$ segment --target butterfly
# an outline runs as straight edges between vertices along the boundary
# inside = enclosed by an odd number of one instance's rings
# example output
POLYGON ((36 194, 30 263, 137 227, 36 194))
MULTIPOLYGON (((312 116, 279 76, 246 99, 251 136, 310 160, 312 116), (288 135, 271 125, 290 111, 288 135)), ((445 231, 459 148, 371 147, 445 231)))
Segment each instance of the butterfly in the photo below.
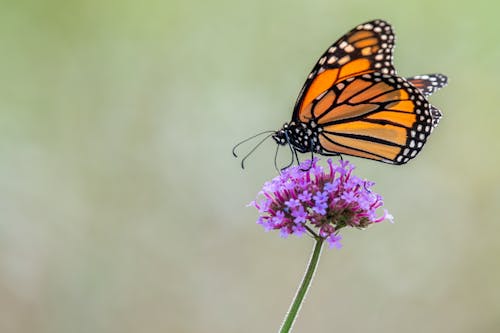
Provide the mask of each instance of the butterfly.
POLYGON ((373 20, 357 26, 331 45, 319 59, 307 78, 299 94, 293 110, 292 119, 279 130, 270 134, 279 146, 289 145, 298 162, 297 152, 335 156, 344 154, 398 165, 406 163, 418 154, 442 116, 442 112, 428 102, 427 97, 447 84, 447 76, 440 74, 422 75, 406 78, 397 75, 393 63, 393 51, 395 43, 395 37, 392 26, 384 20, 373 20))

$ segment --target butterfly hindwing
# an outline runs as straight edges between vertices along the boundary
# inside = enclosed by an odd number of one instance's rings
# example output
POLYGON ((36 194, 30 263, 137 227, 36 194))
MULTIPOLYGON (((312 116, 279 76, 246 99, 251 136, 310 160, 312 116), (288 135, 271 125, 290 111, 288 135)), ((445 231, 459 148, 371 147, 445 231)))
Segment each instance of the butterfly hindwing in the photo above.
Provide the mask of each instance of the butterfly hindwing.
POLYGON ((422 92, 425 96, 429 96, 438 90, 447 85, 448 80, 446 76, 442 74, 428 74, 424 75, 419 75, 412 77, 406 79, 422 92))
POLYGON ((404 164, 417 155, 440 117, 440 112, 428 103, 423 93, 416 88, 405 79, 401 77, 374 72, 349 78, 334 85, 318 97, 313 100, 309 106, 305 108, 304 113, 308 120, 315 122, 320 129, 318 139, 321 148, 320 153, 339 153, 372 159, 394 164, 404 164))
POLYGON ((303 120, 301 112, 314 99, 330 87, 338 82, 354 76, 377 71, 383 74, 395 75, 396 71, 392 63, 393 53, 395 38, 391 25, 383 20, 374 20, 359 25, 339 39, 330 47, 326 51, 320 58, 309 75, 299 95, 294 110, 292 120, 303 120))

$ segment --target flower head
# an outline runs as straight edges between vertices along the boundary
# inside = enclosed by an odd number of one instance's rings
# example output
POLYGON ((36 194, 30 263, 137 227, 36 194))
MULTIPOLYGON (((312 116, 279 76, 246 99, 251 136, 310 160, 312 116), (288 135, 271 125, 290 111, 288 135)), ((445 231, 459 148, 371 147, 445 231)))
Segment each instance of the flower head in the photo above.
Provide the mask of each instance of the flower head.
POLYGON ((374 183, 357 177, 352 173, 354 166, 347 161, 340 161, 334 164, 331 159, 327 160, 328 166, 327 170, 318 164, 318 158, 302 162, 300 166, 291 167, 285 170, 281 174, 265 184, 256 201, 249 204, 258 209, 260 215, 257 222, 267 230, 280 230, 281 237, 286 237, 291 234, 298 236, 308 232, 314 236, 324 238, 333 247, 340 248, 341 236, 337 234, 342 227, 351 227, 363 229, 372 224, 387 220, 392 221, 393 217, 385 209, 381 214, 376 211, 383 205, 382 197, 370 190, 374 183))

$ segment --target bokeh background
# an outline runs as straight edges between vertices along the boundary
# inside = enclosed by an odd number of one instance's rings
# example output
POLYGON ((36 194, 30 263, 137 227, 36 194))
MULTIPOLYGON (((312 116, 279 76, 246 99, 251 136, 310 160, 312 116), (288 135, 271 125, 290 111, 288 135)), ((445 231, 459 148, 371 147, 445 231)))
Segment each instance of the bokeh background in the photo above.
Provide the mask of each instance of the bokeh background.
MULTIPOLYGON (((379 17, 392 23, 398 36, 394 62, 401 75, 441 72, 450 76, 450 85, 432 97, 432 102, 443 110, 444 117, 420 156, 402 168, 353 158, 358 174, 375 181, 397 223, 344 232, 344 249, 326 251, 294 332, 498 332, 500 328, 500 220, 497 215, 500 202, 500 112, 499 108, 500 58, 498 3, 491 1, 283 1, 262 0, 250 1, 113 1, 109 0, 43 1, 5 0, 0 6, 0 332, 121 332, 276 332, 302 275, 313 243, 307 238, 282 240, 276 233, 264 233, 256 223, 256 212, 244 205, 253 199, 263 182, 276 175, 273 165, 274 142, 268 141, 249 160, 244 172, 229 151, 236 142, 260 131, 279 128, 290 116, 295 98, 309 70, 328 45, 357 24, 379 17)), ((284 164, 288 156, 284 152, 280 160, 284 164)))

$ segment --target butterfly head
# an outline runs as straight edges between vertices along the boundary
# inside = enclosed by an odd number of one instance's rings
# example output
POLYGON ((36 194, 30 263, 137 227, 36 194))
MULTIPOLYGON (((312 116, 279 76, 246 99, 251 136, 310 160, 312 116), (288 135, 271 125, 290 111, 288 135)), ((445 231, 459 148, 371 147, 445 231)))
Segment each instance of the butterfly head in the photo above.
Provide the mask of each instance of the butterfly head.
POLYGON ((280 145, 290 145, 293 150, 301 153, 312 152, 310 151, 319 152, 321 147, 317 143, 319 130, 313 120, 306 123, 303 122, 297 123, 293 121, 292 122, 284 124, 284 126, 273 134, 273 139, 280 145))
POLYGON ((289 130, 290 132, 289 124, 287 123, 285 123, 281 129, 275 132, 272 136, 278 145, 285 145, 290 143, 290 139, 289 130))

